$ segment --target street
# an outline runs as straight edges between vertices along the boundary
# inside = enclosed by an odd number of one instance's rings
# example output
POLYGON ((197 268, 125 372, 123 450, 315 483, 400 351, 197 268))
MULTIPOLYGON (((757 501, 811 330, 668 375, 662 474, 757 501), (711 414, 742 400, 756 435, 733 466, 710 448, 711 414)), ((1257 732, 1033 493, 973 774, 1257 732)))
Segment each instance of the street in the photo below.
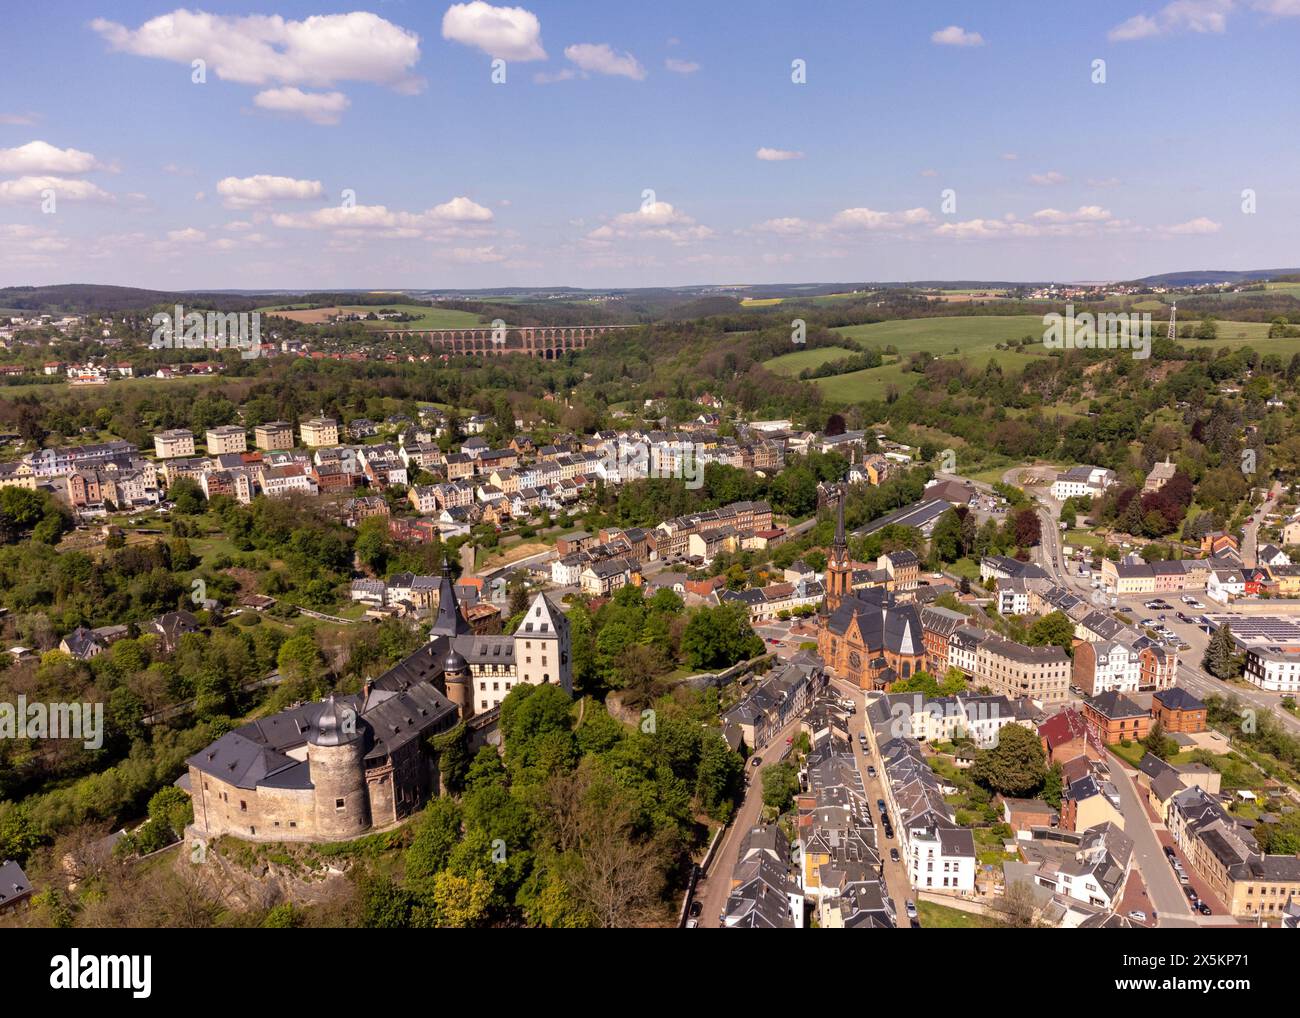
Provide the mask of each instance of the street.
POLYGON ((697 884, 694 898, 703 905, 698 921, 701 928, 716 928, 722 926, 721 917, 730 893, 731 881, 739 856, 741 844, 749 830, 760 822, 762 807, 762 771, 777 761, 784 749, 786 738, 793 738, 798 731, 801 718, 796 716, 767 745, 755 751, 755 755, 763 759, 763 764, 756 768, 752 766, 752 757, 746 763, 747 784, 744 797, 706 873, 697 884))

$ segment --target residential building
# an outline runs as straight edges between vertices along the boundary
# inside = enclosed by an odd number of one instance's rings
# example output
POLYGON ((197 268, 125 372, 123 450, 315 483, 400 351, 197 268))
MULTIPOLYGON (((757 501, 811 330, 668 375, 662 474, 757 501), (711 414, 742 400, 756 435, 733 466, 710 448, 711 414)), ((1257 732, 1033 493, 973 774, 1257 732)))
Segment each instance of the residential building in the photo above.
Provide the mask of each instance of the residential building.
POLYGON ((193 433, 187 429, 172 429, 154 435, 155 455, 160 459, 191 456, 195 456, 195 443, 193 433))

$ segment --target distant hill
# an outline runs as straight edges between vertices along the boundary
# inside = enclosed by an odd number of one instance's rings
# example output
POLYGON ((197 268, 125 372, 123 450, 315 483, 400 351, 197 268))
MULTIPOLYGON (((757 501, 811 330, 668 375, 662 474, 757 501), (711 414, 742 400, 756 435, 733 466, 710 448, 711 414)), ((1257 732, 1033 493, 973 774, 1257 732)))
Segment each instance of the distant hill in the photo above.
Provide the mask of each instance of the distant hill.
POLYGON ((1159 285, 1175 287, 1222 283, 1237 283, 1269 280, 1298 273, 1300 269, 1292 268, 1280 268, 1261 270, 1203 270, 1172 272, 1140 278, 1131 282, 1141 285, 1159 285))
POLYGON ((63 284, 38 287, 23 286, 0 288, 0 307, 39 313, 71 313, 136 311, 162 304, 189 304, 198 307, 226 312, 251 310, 267 303, 266 297, 256 298, 231 293, 158 291, 126 287, 91 284, 63 284))

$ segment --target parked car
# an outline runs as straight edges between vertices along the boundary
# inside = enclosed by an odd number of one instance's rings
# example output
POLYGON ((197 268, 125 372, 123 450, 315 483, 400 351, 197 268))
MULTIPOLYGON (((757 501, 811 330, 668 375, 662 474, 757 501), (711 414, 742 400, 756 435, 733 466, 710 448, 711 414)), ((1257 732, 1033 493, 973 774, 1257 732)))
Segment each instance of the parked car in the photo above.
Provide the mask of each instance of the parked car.
POLYGON ((1197 907, 1199 912, 1203 915, 1212 915, 1213 913, 1211 907, 1206 903, 1202 901, 1197 907))
POLYGON ((897 863, 901 860, 897 848, 890 848, 889 855, 891 862, 897 863))
POLYGON ((876 770, 873 765, 868 765, 867 770, 868 777, 875 778, 877 774, 876 770))
POLYGON ((882 797, 876 800, 877 809, 883 814, 886 810, 886 806, 885 802, 882 797))
POLYGON ((907 899, 905 902, 905 908, 906 914, 909 919, 916 919, 918 916, 917 908, 913 900, 907 899))
POLYGON ((754 756, 751 761, 751 765, 756 768, 760 766, 762 761, 761 756, 754 756))
POLYGON ((703 903, 699 900, 693 900, 689 909, 689 917, 693 919, 698 919, 702 912, 703 903))
POLYGON ((884 831, 887 839, 893 840, 894 836, 894 832, 892 826, 884 826, 884 831))
POLYGON ((1128 919, 1140 922, 1145 922, 1147 919, 1146 912, 1139 910, 1133 910, 1128 913, 1128 919))

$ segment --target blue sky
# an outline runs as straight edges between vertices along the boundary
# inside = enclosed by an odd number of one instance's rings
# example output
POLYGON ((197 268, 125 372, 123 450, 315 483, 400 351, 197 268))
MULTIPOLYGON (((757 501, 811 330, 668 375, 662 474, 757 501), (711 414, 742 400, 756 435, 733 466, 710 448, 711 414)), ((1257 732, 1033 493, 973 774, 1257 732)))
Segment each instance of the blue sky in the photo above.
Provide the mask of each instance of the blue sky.
POLYGON ((418 2, 209 3, 186 10, 164 2, 54 0, 11 8, 0 47, 0 285, 85 281, 166 288, 596 286, 943 278, 1105 280, 1187 268, 1260 268, 1300 264, 1293 240, 1300 199, 1295 133, 1300 76, 1300 0, 1120 0, 1092 3, 692 3, 526 2, 520 7, 418 2), (806 83, 792 82, 793 60, 806 61, 806 83), (192 59, 205 60, 206 81, 192 82, 192 59), (505 83, 493 82, 493 58, 504 60, 505 83), (1244 190, 1253 191, 1255 213, 1243 211, 1244 190))

